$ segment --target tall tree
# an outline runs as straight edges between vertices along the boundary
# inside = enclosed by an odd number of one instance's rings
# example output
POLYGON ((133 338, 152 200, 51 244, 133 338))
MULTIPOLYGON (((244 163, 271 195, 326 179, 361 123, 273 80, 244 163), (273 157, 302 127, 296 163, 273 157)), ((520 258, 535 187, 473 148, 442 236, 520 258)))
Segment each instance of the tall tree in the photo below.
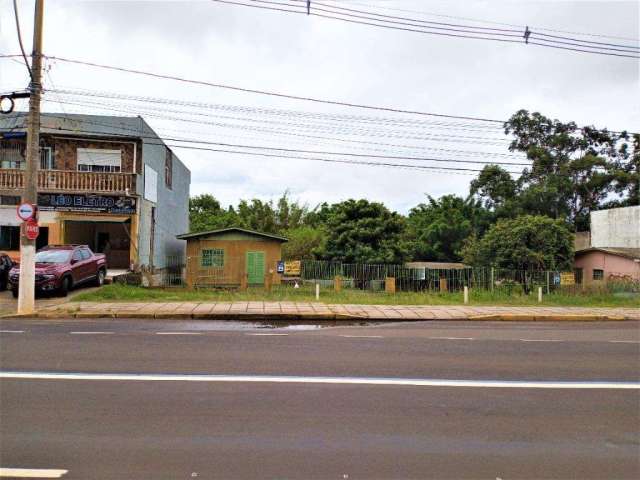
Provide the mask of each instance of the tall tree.
POLYGON ((573 235, 563 220, 555 220, 545 216, 524 215, 513 219, 502 219, 490 227, 486 234, 481 239, 471 238, 463 250, 465 262, 475 266, 494 266, 500 268, 518 270, 562 270, 571 268, 573 260, 573 235))
POLYGON ((403 236, 405 225, 405 219, 396 212, 392 212, 380 203, 352 199, 332 205, 326 216, 326 228, 329 236, 323 249, 319 252, 319 256, 324 259, 340 261, 347 263, 400 263, 407 258, 407 250, 403 243, 403 236))
POLYGON ((236 225, 238 221, 236 213, 232 207, 226 210, 222 208, 218 200, 210 194, 203 194, 189 198, 190 232, 197 232, 229 227, 236 225))
POLYGON ((438 199, 428 196, 428 203, 422 203, 410 210, 407 222, 408 226, 407 233, 412 260, 423 260, 457 262, 461 260, 461 250, 466 239, 473 234, 481 234, 488 225, 488 212, 481 206, 480 202, 472 198, 464 199, 454 195, 447 195, 438 199))

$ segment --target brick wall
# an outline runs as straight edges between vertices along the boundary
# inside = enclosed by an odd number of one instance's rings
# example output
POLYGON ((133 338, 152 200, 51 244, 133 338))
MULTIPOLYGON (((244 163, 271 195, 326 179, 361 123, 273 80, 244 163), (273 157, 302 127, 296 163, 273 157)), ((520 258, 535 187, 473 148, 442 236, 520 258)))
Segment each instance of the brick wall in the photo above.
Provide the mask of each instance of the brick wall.
POLYGON ((115 150, 120 150, 123 152, 122 159, 122 173, 134 173, 134 145, 130 143, 97 141, 85 140, 74 140, 65 138, 45 137, 43 143, 47 146, 53 147, 55 169, 60 170, 77 170, 77 148, 89 148, 115 150))

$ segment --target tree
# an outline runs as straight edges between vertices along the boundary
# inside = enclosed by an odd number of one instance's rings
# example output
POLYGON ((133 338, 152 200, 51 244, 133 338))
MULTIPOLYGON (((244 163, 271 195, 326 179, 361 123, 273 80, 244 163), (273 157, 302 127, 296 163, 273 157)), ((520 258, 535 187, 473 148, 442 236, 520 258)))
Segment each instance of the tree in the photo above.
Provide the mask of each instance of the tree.
POLYGON ((516 181, 512 178, 510 173, 498 165, 486 165, 478 176, 479 177, 471 182, 470 189, 470 194, 476 197, 485 208, 493 212, 495 217, 498 218, 515 215, 518 208, 517 203, 518 186, 516 181))
POLYGON ((545 216, 524 215, 513 219, 502 219, 490 227, 486 234, 481 238, 471 238, 463 250, 464 262, 476 266, 492 266, 505 269, 518 270, 565 270, 571 268, 573 260, 573 235, 563 220, 555 220, 545 216))
POLYGON ((204 194, 189 198, 190 232, 196 232, 219 229, 234 226, 237 222, 237 215, 231 206, 228 210, 223 209, 218 201, 210 194, 204 194))
POLYGON ((284 260, 310 260, 315 258, 315 253, 322 250, 327 238, 327 234, 323 229, 310 226, 302 226, 283 231, 283 235, 288 239, 287 243, 283 244, 282 251, 282 256, 284 260))
POLYGON ((515 136, 509 150, 524 152, 532 163, 531 168, 525 168, 517 182, 517 207, 519 211, 568 220, 576 230, 588 229, 589 212, 600 208, 611 195, 617 193, 624 203, 628 200, 625 196, 634 194, 633 186, 629 181, 633 177, 630 167, 629 135, 625 132, 617 133, 591 127, 578 128, 574 122, 563 123, 536 112, 532 114, 525 110, 520 110, 505 123, 505 133, 515 136))
POLYGON ((407 255, 407 251, 403 244, 403 235, 405 227, 405 219, 397 213, 389 211, 383 204, 369 201, 363 199, 357 200, 350 199, 341 203, 332 205, 327 213, 325 227, 328 233, 326 244, 318 253, 321 258, 349 263, 374 263, 378 264, 403 262, 407 255))
POLYGON ((466 239, 473 234, 481 234, 488 225, 488 212, 473 198, 464 199, 454 195, 446 195, 439 199, 435 199, 429 196, 427 203, 423 203, 411 209, 407 221, 407 234, 409 245, 413 260, 422 260, 456 262, 461 260, 460 252, 466 239))

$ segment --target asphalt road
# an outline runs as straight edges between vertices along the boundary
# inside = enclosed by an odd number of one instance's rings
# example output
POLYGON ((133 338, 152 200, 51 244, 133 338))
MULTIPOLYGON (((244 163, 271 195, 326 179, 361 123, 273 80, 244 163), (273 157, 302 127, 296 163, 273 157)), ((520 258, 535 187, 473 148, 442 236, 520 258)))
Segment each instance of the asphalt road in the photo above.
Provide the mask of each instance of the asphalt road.
POLYGON ((640 478, 640 323, 634 322, 553 324, 440 322, 313 329, 275 328, 219 322, 1 320, 0 333, 0 468, 58 469, 62 479, 318 478, 323 479, 422 478, 640 478), (35 378, 9 378, 10 372, 30 372, 35 378), (607 382, 606 388, 592 388, 595 382, 607 382))

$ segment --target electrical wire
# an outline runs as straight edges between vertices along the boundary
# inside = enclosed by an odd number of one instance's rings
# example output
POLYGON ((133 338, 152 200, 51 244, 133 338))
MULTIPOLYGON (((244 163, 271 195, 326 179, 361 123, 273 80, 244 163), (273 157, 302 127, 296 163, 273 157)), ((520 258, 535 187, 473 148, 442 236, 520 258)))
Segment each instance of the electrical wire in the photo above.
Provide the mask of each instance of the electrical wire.
POLYGON ((13 5, 17 34, 18 41, 24 62, 29 74, 29 78, 33 79, 33 76, 31 68, 27 59, 27 56, 23 44, 21 33, 19 17, 17 4, 17 0, 13 0, 13 5))
MULTIPOLYGON (((460 32, 457 34, 431 31, 431 29, 443 29, 444 27, 422 26, 422 30, 392 25, 421 26, 414 23, 401 22, 371 17, 378 16, 389 18, 405 18, 381 15, 371 12, 364 12, 367 16, 350 13, 343 13, 344 11, 363 12, 358 10, 341 7, 328 6, 337 10, 328 10, 316 7, 308 13, 300 10, 291 10, 256 4, 256 2, 263 4, 273 4, 291 7, 303 7, 299 5, 293 5, 265 0, 244 0, 254 2, 250 4, 227 0, 210 0, 214 2, 256 8, 321 17, 351 23, 419 33, 482 40, 498 41, 499 42, 528 44, 526 32, 521 35, 517 35, 502 33, 492 33, 485 31, 481 32, 486 36, 467 35, 471 33, 479 33, 469 30, 460 30, 448 29, 460 32), (518 40, 506 38, 496 38, 500 35, 514 37, 518 37, 518 40), (318 13, 318 11, 339 15, 340 17, 318 13)), ((636 51, 620 50, 625 53, 614 53, 617 49, 611 47, 582 45, 583 49, 571 48, 564 48, 557 45, 557 41, 552 45, 536 43, 538 45, 572 51, 619 57, 640 59, 640 55, 632 55, 627 53, 636 53, 636 51), (593 50, 585 50, 585 48, 593 48, 593 50)))
POLYGON ((503 124, 504 122, 500 120, 469 116, 452 115, 388 107, 377 106, 332 100, 301 96, 276 92, 240 87, 224 84, 219 84, 202 80, 197 80, 133 69, 108 65, 56 56, 43 55, 44 58, 61 61, 67 63, 87 66, 109 70, 140 75, 186 83, 225 89, 242 92, 317 103, 387 112, 427 116, 487 122, 503 124))

